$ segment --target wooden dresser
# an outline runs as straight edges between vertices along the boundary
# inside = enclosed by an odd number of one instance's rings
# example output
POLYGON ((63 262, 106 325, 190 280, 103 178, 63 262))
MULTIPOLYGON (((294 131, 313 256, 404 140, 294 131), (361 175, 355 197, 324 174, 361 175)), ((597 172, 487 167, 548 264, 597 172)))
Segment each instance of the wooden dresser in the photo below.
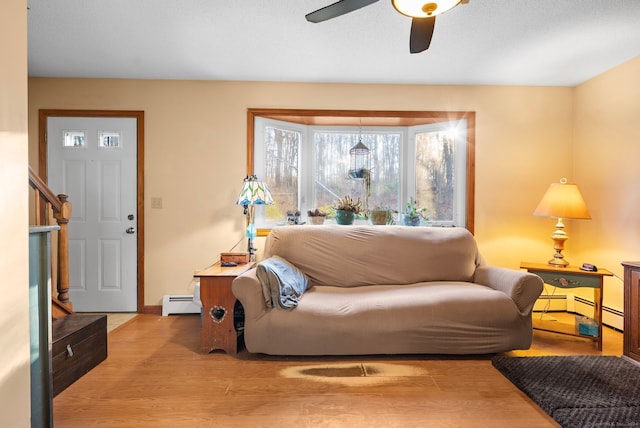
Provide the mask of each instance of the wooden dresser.
POLYGON ((628 358, 640 363, 640 262, 623 262, 624 272, 624 323, 623 346, 623 355, 628 358))

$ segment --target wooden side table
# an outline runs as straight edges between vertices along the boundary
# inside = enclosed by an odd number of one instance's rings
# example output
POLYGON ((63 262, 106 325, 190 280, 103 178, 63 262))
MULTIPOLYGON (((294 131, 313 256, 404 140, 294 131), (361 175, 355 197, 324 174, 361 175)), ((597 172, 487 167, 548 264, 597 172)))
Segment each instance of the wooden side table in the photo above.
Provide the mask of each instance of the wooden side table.
POLYGON ((576 266, 556 267, 548 264, 544 264, 521 262, 520 268, 524 269, 541 277, 545 283, 556 287, 565 289, 574 288, 593 288, 594 292, 594 313, 593 318, 598 327, 598 333, 597 337, 580 334, 574 325, 537 319, 533 318, 533 328, 546 331, 592 339, 596 344, 598 350, 602 350, 602 310, 603 294, 604 276, 613 276, 612 273, 604 269, 600 269, 596 272, 585 271, 576 266))
POLYGON ((234 310, 236 303, 236 299, 232 292, 231 286, 234 279, 243 273, 254 267, 255 263, 251 262, 232 267, 224 267, 218 262, 208 268, 195 273, 194 277, 200 279, 200 298, 203 309, 203 320, 200 341, 200 351, 205 354, 215 350, 223 350, 230 355, 237 355, 238 334, 235 328, 234 319, 234 310))

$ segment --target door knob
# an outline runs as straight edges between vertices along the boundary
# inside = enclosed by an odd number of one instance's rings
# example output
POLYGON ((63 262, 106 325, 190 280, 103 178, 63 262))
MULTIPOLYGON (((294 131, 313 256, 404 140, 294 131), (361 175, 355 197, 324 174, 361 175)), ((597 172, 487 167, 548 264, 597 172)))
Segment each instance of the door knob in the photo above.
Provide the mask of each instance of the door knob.
POLYGON ((126 233, 129 234, 133 234, 135 233, 135 229, 134 227, 130 227, 126 229, 126 233))

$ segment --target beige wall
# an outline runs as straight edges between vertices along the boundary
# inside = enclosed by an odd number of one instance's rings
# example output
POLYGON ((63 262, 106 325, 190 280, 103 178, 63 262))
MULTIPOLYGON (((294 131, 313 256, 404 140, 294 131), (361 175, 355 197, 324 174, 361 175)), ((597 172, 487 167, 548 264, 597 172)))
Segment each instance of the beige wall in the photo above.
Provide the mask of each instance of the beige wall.
POLYGON ((235 203, 246 169, 246 111, 249 107, 396 110, 446 110, 473 111, 477 112, 476 159, 476 234, 485 257, 492 263, 516 268, 521 260, 546 260, 551 256, 553 220, 534 218, 531 214, 548 185, 562 176, 571 178, 573 90, 568 88, 379 85, 132 80, 54 79, 31 78, 29 82, 30 163, 37 166, 37 109, 120 109, 145 110, 146 249, 145 262, 146 285, 145 305, 159 305, 164 294, 191 293, 193 271, 209 265, 221 251, 228 251, 243 235, 243 215, 235 203), (163 198, 163 209, 151 209, 150 197, 163 198))
POLYGON ((164 294, 191 293, 193 272, 210 264, 220 251, 227 251, 243 236, 242 209, 234 204, 246 170, 246 110, 250 107, 395 110, 461 110, 477 112, 476 195, 476 234, 485 257, 492 263, 516 268, 521 260, 545 260, 550 257, 552 221, 531 217, 533 210, 549 183, 572 173, 572 88, 375 85, 134 80, 50 79, 29 79, 30 164, 37 165, 37 109, 120 109, 145 110, 146 249, 145 260, 146 283, 145 305, 159 305, 164 294), (163 198, 163 209, 151 209, 150 197, 163 198))
POLYGON ((605 285, 605 304, 622 310, 623 272, 621 261, 640 261, 640 147, 640 56, 632 60, 601 75, 577 87, 574 96, 575 113, 574 126, 574 149, 573 153, 575 176, 591 212, 592 221, 575 221, 572 239, 578 251, 573 258, 576 262, 589 261, 610 270, 620 277, 608 280, 605 285))
POLYGON ((0 68, 0 187, 4 201, 0 207, 0 271, 2 275, 0 306, 0 408, 1 425, 9 427, 30 427, 30 363, 28 269, 28 195, 27 157, 28 151, 27 126, 27 17, 26 0, 3 2, 0 8, 0 54, 2 61, 0 68))

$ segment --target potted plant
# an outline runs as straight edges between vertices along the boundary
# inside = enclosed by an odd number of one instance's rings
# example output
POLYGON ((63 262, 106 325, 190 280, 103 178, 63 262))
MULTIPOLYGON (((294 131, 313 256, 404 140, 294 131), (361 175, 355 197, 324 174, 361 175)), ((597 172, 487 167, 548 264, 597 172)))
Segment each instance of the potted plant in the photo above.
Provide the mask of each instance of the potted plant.
POLYGON ((360 214, 362 211, 362 202, 359 197, 355 201, 351 196, 347 195, 342 198, 339 198, 337 202, 331 207, 336 210, 336 220, 337 224, 346 225, 354 224, 353 223, 356 214, 360 214))
POLYGON ((299 225, 300 223, 300 211, 298 210, 289 210, 291 211, 287 211, 287 224, 290 225, 299 225))
POLYGON ((402 223, 407 226, 419 226, 422 219, 429 220, 425 207, 419 208, 416 200, 412 197, 406 205, 406 209, 402 216, 402 223))
POLYGON ((378 225, 393 224, 393 210, 387 208, 381 207, 377 207, 369 211, 369 219, 372 225, 378 225))
POLYGON ((310 223, 315 225, 319 225, 323 224, 326 216, 325 212, 317 208, 314 210, 308 210, 307 213, 308 218, 310 223))

